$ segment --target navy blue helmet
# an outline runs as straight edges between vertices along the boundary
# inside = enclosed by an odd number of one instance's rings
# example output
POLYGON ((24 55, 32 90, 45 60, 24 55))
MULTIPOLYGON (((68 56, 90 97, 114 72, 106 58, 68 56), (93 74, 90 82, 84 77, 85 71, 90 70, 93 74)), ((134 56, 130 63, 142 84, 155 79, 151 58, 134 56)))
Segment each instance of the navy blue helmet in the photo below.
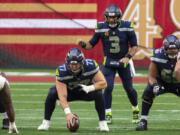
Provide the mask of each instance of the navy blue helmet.
POLYGON ((68 65, 68 69, 69 67, 70 69, 69 64, 80 64, 81 66, 79 69, 75 70, 69 69, 74 73, 76 73, 81 71, 83 63, 84 63, 84 58, 85 60, 83 52, 79 49, 78 48, 74 48, 70 50, 69 51, 66 56, 66 61, 68 65))
POLYGON ((105 20, 109 27, 113 28, 117 27, 120 23, 120 20, 122 16, 122 14, 121 10, 118 6, 114 5, 111 5, 107 7, 104 13, 104 16, 105 20), (117 17, 117 20, 115 22, 111 23, 109 21, 108 17, 117 17))
POLYGON ((176 59, 177 57, 177 55, 180 49, 180 43, 179 39, 175 36, 174 35, 170 35, 166 37, 163 41, 163 47, 165 51, 166 57, 167 55, 168 59, 176 59), (175 49, 178 51, 168 51, 171 49, 175 49))

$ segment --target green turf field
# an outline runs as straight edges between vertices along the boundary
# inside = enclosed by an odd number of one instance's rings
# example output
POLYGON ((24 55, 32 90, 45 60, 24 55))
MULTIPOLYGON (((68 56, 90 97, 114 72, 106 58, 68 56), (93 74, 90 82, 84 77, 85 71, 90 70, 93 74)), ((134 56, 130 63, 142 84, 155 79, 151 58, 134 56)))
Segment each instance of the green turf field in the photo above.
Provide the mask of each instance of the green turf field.
MULTIPOLYGON (((131 123, 132 113, 130 104, 124 91, 121 84, 115 84, 115 88, 113 94, 113 108, 112 106, 113 114, 113 124, 109 125, 110 131, 109 133, 102 133, 97 129, 98 125, 98 118, 94 108, 94 102, 74 102, 70 104, 72 112, 77 114, 80 118, 80 126, 79 131, 73 134, 80 135, 95 135, 99 134, 118 135, 180 135, 180 100, 176 96, 169 94, 163 95, 156 99, 151 110, 148 123, 149 130, 143 132, 134 130, 136 125, 131 123)), ((48 92, 48 90, 54 83, 11 83, 11 93, 16 114, 16 124, 18 128, 21 135, 68 135, 72 134, 68 131, 66 127, 65 118, 64 112, 61 110, 60 106, 56 106, 56 109, 53 115, 51 122, 51 126, 49 131, 37 131, 37 127, 41 124, 43 118, 44 108, 44 101, 48 92)), ((139 95, 139 106, 141 106, 141 97, 145 84, 134 84, 134 86, 137 90, 139 95)), ((5 131, 0 129, 0 135, 4 135, 9 134, 5 131)), ((0 128, 1 126, 1 116, 0 118, 0 128)))

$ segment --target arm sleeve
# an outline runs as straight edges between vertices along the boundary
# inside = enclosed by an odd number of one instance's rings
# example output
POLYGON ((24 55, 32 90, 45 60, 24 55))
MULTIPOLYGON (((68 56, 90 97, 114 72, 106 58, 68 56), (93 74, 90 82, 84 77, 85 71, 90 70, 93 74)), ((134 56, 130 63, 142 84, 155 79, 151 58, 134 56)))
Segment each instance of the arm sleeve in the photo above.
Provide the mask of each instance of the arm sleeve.
POLYGON ((93 47, 99 42, 100 36, 100 32, 98 32, 98 25, 97 23, 94 34, 90 41, 89 42, 93 47))
POLYGON ((137 43, 137 38, 136 34, 134 30, 134 26, 132 22, 130 22, 129 29, 129 33, 128 33, 130 45, 131 47, 139 45, 137 43))

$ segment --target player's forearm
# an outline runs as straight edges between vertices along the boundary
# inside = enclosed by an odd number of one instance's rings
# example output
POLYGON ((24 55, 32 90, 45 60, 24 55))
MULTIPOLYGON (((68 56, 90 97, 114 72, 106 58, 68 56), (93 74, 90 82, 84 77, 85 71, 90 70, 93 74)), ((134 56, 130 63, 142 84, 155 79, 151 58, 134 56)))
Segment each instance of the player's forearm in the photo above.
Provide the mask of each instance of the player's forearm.
POLYGON ((67 89, 66 84, 62 83, 57 80, 56 81, 56 87, 58 95, 59 101, 60 99, 60 104, 62 108, 63 109, 69 107, 67 100, 67 89))
POLYGON ((99 70, 96 74, 93 79, 95 89, 98 90, 103 89, 107 87, 107 83, 105 78, 101 71, 99 70))
POLYGON ((136 54, 137 50, 138 47, 136 46, 134 46, 130 48, 128 54, 130 54, 132 57, 136 54))
POLYGON ((15 120, 15 116, 14 109, 12 104, 12 100, 10 94, 9 87, 7 83, 5 83, 4 87, 1 93, 2 93, 2 102, 8 115, 10 122, 14 122, 15 120))
POLYGON ((107 87, 107 82, 104 80, 100 80, 102 81, 99 81, 95 83, 94 84, 95 90, 98 90, 103 89, 107 87))
POLYGON ((64 110, 64 109, 69 107, 67 100, 65 97, 65 95, 63 99, 63 97, 60 97, 60 104, 62 109, 64 110))
POLYGON ((58 97, 60 101, 61 108, 64 110, 64 109, 69 107, 67 100, 67 92, 65 92, 61 90, 61 93, 60 91, 57 87, 58 97))
POLYGON ((175 67, 175 74, 176 78, 180 83, 180 60, 178 60, 175 67))
POLYGON ((149 66, 148 75, 148 82, 151 86, 155 83, 157 83, 157 81, 156 77, 158 76, 158 72, 156 64, 153 62, 151 62, 149 66))
POLYGON ((158 83, 157 82, 156 78, 153 78, 149 77, 148 80, 149 85, 151 85, 151 87, 154 83, 158 83))
POLYGON ((151 86, 155 83, 157 83, 157 80, 155 74, 154 75, 153 71, 149 71, 148 74, 148 82, 150 86, 151 84, 151 86))

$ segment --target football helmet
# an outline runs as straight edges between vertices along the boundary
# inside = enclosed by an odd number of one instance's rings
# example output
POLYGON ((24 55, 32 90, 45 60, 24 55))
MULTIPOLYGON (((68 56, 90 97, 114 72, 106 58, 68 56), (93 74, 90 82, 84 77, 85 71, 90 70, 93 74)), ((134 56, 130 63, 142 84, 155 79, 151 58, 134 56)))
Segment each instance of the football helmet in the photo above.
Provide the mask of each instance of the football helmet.
POLYGON ((166 37, 163 41, 163 47, 165 51, 165 54, 169 60, 176 60, 178 53, 180 49, 180 43, 179 39, 175 36, 174 35, 170 35, 166 37))
POLYGON ((121 10, 118 6, 114 5, 111 5, 109 6, 105 9, 104 14, 105 21, 108 25, 110 28, 114 28, 118 26, 120 24, 120 20, 122 16, 122 14, 121 10), (112 18, 114 19, 109 19, 112 18))
POLYGON ((66 56, 66 60, 68 67, 71 72, 75 73, 75 74, 80 72, 82 69, 83 64, 84 62, 84 58, 85 60, 83 52, 79 49, 78 48, 74 48, 70 50, 69 51, 66 56), (72 68, 71 69, 70 64, 75 65, 79 64, 80 66, 77 68, 72 68))

